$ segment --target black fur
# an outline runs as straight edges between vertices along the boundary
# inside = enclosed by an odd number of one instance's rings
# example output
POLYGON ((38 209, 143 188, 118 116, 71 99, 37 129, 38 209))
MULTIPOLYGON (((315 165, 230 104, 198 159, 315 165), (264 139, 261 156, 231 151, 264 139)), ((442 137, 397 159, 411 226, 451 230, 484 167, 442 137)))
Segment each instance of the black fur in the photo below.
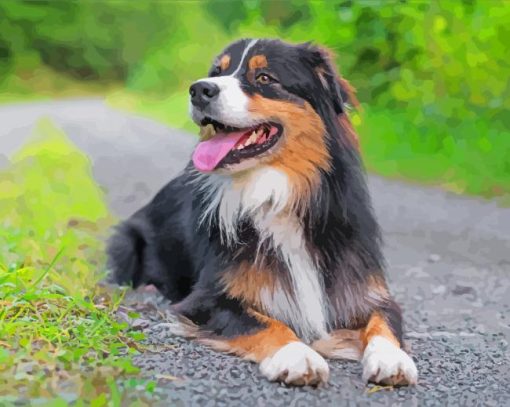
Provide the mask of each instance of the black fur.
MULTIPOLYGON (((264 97, 300 103, 308 102, 323 120, 327 133, 327 146, 332 160, 331 171, 321 173, 321 182, 313 201, 301 215, 309 251, 320 266, 333 314, 330 328, 358 328, 364 325, 373 311, 377 310, 384 315, 398 339, 402 337, 400 310, 390 298, 374 298, 369 289, 369 279, 375 276, 383 280, 384 261, 380 248, 380 232, 372 211, 364 174, 357 149, 348 140, 339 124, 338 115, 343 113, 342 93, 330 61, 322 50, 309 44, 293 46, 275 40, 261 40, 250 51, 251 55, 264 54, 270 62, 269 67, 262 70, 278 79, 278 84, 264 86, 245 80, 246 69, 241 69, 238 75, 247 94, 259 93, 264 97), (326 83, 318 76, 317 67, 326 73, 326 83)), ((132 283, 134 287, 144 284, 154 284, 167 297, 175 303, 175 310, 208 331, 221 336, 233 336, 250 332, 261 327, 261 323, 247 313, 240 301, 225 297, 219 277, 224 270, 243 261, 253 262, 259 237, 249 218, 242 220, 237 226, 239 239, 231 246, 222 243, 217 217, 213 216, 211 226, 198 222, 208 204, 208 199, 202 190, 190 164, 181 175, 165 186, 150 203, 118 227, 109 244, 109 265, 117 283, 132 283)), ((210 76, 231 74, 238 64, 248 40, 242 40, 227 48, 233 60, 227 72, 219 72, 216 66, 211 69, 210 76)), ((285 274, 285 267, 274 250, 268 247, 264 251, 266 264, 271 264, 276 273, 285 274)))

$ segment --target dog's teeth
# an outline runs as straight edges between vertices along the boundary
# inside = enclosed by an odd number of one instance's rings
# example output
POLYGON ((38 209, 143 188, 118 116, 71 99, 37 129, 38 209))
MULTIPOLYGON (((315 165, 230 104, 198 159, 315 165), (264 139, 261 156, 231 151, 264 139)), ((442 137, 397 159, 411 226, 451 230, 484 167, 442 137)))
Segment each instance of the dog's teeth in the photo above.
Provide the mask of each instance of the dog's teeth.
POLYGON ((245 143, 245 145, 249 145, 254 143, 256 142, 258 137, 258 133, 255 131, 252 132, 252 133, 245 143))
POLYGON ((249 137, 243 142, 238 145, 233 149, 237 150, 241 150, 248 146, 260 143, 260 136, 264 137, 265 132, 264 127, 260 127, 254 130, 253 130, 249 137))

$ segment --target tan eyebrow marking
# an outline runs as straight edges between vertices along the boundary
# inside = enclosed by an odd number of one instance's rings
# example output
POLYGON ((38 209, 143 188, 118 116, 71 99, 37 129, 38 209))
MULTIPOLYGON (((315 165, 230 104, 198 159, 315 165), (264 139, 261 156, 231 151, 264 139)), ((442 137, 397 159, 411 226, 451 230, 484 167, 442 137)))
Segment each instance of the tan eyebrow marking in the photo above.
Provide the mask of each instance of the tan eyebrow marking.
POLYGON ((219 65, 222 71, 226 71, 228 68, 230 64, 231 60, 231 58, 229 54, 225 54, 220 58, 219 65))
POLYGON ((249 68, 250 70, 254 70, 258 68, 264 68, 268 65, 266 57, 263 55, 255 55, 250 59, 249 64, 249 68))

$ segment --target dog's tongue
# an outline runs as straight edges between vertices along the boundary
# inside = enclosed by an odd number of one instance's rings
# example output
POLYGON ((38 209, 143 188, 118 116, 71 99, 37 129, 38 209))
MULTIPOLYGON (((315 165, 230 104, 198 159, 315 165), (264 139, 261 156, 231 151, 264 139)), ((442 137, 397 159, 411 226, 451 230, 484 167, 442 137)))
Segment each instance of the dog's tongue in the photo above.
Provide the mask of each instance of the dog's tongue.
POLYGON ((209 140, 200 142, 196 147, 193 153, 192 158, 194 165, 199 171, 208 172, 213 171, 220 162, 232 149, 243 136, 246 132, 246 129, 227 133, 219 132, 209 140))

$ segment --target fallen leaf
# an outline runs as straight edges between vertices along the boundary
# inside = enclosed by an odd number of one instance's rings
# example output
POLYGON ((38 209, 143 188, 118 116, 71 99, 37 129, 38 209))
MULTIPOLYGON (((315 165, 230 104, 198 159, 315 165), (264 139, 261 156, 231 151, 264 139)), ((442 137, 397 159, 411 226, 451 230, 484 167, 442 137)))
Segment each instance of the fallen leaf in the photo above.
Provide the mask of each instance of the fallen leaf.
POLYGON ((171 375, 160 374, 156 374, 155 377, 157 379, 170 380, 168 381, 183 380, 175 376, 171 375))
POLYGON ((395 387, 391 385, 374 385, 374 386, 368 389, 367 389, 366 393, 369 394, 375 393, 384 390, 391 390, 395 387))

